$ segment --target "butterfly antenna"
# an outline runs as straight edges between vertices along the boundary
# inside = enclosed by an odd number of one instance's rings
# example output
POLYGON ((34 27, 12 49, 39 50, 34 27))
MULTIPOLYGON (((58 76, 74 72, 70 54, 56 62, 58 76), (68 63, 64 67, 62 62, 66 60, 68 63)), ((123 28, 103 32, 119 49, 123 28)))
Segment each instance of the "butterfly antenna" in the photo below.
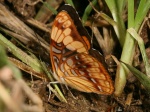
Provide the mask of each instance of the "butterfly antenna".
MULTIPOLYGON (((94 25, 94 21, 93 20, 91 28, 92 30, 91 43, 92 48, 93 46, 93 36, 94 38, 93 34, 94 36, 93 29, 94 25)), ((97 18, 100 14, 98 11, 93 5, 90 0, 88 0, 91 6, 94 10, 97 14, 98 12, 98 14, 97 18)))
POLYGON ((91 6, 94 10, 96 12, 99 14, 100 14, 98 10, 94 7, 90 0, 88 0, 91 6))

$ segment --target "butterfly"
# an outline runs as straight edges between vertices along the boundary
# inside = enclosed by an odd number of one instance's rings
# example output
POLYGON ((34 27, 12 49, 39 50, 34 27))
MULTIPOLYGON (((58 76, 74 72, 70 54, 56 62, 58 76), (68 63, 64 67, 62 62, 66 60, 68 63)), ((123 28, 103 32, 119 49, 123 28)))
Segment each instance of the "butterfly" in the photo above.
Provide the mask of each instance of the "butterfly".
POLYGON ((63 5, 59 10, 59 12, 56 17, 53 23, 50 42, 51 40, 50 47, 50 57, 52 65, 52 69, 54 77, 58 82, 62 83, 80 91, 85 92, 101 94, 108 95, 113 93, 114 89, 113 83, 108 71, 103 57, 98 51, 94 50, 91 46, 91 42, 89 34, 87 32, 83 26, 76 11, 72 6, 68 5, 63 5))

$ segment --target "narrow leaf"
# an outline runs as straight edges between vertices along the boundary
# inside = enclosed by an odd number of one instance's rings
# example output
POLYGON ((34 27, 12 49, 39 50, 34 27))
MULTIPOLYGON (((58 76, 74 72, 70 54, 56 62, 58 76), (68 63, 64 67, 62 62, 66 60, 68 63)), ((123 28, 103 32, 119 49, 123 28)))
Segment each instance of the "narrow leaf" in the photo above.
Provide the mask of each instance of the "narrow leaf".
POLYGON ((135 68, 130 65, 123 62, 122 63, 126 65, 126 66, 137 78, 145 88, 150 95, 150 79, 144 74, 135 68))

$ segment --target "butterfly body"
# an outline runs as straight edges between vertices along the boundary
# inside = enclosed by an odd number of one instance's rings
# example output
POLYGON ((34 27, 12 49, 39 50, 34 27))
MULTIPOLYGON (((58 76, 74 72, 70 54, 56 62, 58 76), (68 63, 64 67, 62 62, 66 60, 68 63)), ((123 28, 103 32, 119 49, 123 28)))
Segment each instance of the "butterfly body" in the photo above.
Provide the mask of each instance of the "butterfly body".
POLYGON ((71 9, 69 11, 63 10, 62 11, 63 7, 56 17, 53 24, 52 29, 51 38, 50 51, 50 55, 54 77, 61 83, 63 83, 76 89, 85 92, 92 92, 100 94, 112 94, 113 90, 114 90, 112 81, 107 70, 105 66, 102 65, 104 64, 90 54, 92 49, 91 46, 90 42, 90 38, 88 34, 82 25, 76 12, 71 6, 67 5, 63 8, 67 7, 71 9), (72 17, 71 15, 70 13, 72 13, 72 17))

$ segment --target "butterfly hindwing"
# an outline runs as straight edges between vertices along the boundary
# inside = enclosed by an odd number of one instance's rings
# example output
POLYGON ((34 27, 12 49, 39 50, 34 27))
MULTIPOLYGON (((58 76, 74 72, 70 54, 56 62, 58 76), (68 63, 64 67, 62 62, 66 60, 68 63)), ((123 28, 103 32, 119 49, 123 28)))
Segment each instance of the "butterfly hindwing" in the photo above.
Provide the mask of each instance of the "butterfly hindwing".
POLYGON ((63 63, 65 78, 64 79, 69 85, 81 91, 88 92, 93 92, 101 94, 108 94, 112 93, 113 89, 111 79, 107 71, 104 67, 98 60, 93 57, 89 55, 84 53, 79 53, 81 54, 77 54, 70 57, 63 63))

